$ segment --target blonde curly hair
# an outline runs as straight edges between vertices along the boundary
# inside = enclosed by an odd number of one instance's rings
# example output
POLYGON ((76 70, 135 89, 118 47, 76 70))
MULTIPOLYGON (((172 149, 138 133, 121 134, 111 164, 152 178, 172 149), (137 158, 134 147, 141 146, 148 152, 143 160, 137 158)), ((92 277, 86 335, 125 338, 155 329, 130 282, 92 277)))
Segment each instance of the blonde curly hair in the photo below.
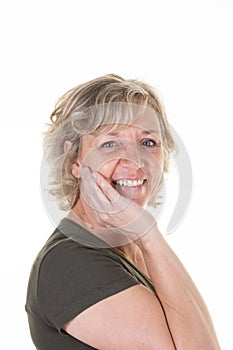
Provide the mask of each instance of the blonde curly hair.
MULTIPOLYGON (((120 107, 121 103, 138 105, 152 108, 158 117, 161 130, 164 155, 164 173, 168 171, 170 154, 175 148, 175 144, 170 131, 163 105, 156 91, 149 85, 141 81, 132 79, 128 80, 113 74, 109 74, 87 82, 77 86, 70 90, 59 99, 50 117, 50 123, 47 130, 44 134, 43 146, 46 158, 50 166, 50 174, 51 180, 49 193, 58 200, 59 208, 63 210, 69 210, 75 205, 79 198, 79 184, 76 178, 72 175, 71 168, 72 164, 76 161, 81 145, 81 137, 84 133, 97 130, 101 126, 101 121, 97 123, 93 122, 95 107, 103 106, 107 107, 113 104, 115 113, 120 107), (71 146, 67 153, 64 149, 65 141, 69 141, 71 146), (92 120, 90 117, 90 109, 92 109, 92 120)), ((156 196, 162 185, 163 177, 156 192, 150 199, 148 205, 156 207, 156 196)))

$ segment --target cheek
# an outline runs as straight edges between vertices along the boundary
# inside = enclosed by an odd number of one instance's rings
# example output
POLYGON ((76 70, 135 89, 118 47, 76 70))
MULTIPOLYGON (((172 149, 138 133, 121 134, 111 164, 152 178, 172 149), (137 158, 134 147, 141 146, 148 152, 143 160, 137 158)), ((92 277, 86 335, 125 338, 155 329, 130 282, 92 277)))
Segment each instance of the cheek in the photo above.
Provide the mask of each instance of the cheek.
POLYGON ((148 158, 150 166, 151 167, 155 170, 159 171, 157 172, 163 171, 164 165, 164 154, 162 150, 156 152, 151 154, 149 158, 148 158))
POLYGON ((150 162, 148 164, 148 169, 147 167, 148 175, 148 190, 152 195, 157 188, 161 180, 164 170, 164 159, 163 152, 159 152, 161 153, 153 154, 153 157, 150 158, 150 162))
POLYGON ((91 148, 93 149, 85 150, 81 155, 82 165, 85 166, 89 166, 92 170, 93 171, 98 171, 102 173, 104 175, 110 172, 112 168, 117 161, 113 157, 113 156, 101 151, 96 148, 91 148))
POLYGON ((155 155, 156 163, 159 168, 162 173, 164 169, 164 153, 162 149, 160 149, 160 151, 155 155))
POLYGON ((98 171, 107 179, 111 179, 119 162, 120 162, 120 159, 112 159, 107 161, 101 165, 99 167, 98 171))

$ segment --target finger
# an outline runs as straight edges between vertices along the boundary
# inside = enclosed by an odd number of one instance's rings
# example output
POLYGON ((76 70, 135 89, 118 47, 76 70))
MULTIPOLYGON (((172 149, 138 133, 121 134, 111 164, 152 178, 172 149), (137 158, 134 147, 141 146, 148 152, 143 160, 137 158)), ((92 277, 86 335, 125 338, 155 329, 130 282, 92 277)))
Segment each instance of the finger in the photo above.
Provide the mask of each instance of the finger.
POLYGON ((83 179, 85 188, 83 192, 85 199, 91 207, 95 210, 99 212, 111 214, 116 214, 126 209, 129 204, 130 204, 130 200, 120 195, 107 181, 102 174, 96 172, 92 173, 90 169, 84 166, 84 174, 83 179))
POLYGON ((121 195, 113 188, 111 184, 109 184, 103 176, 102 174, 98 173, 95 174, 96 180, 96 182, 99 186, 103 192, 110 201, 112 205, 111 213, 113 214, 117 214, 126 209, 132 202, 130 199, 125 197, 121 195))
POLYGON ((96 182, 102 191, 109 200, 109 201, 114 202, 118 199, 120 195, 119 194, 112 186, 112 185, 108 183, 108 182, 103 176, 103 175, 97 172, 95 172, 94 175, 96 182))
POLYGON ((98 173, 94 173, 95 177, 88 167, 83 167, 81 174, 82 175, 83 183, 82 195, 89 206, 93 209, 100 213, 113 214, 118 214, 127 209, 131 202, 130 200, 120 195, 106 180, 102 174, 98 173))
POLYGON ((81 173, 80 171, 81 180, 82 178, 81 185, 81 192, 82 196, 88 205, 93 209, 99 212, 111 212, 112 208, 111 203, 108 198, 96 182, 92 172, 91 171, 88 167, 83 167, 81 173))

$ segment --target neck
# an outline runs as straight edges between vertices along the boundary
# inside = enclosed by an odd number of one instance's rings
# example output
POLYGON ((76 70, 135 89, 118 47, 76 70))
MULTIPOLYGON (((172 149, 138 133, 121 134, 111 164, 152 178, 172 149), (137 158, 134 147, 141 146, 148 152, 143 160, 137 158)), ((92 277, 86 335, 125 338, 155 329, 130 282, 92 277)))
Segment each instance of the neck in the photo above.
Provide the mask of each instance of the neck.
POLYGON ((95 217, 93 214, 93 210, 92 210, 88 207, 79 199, 75 206, 72 209, 68 214, 67 217, 73 220, 78 222, 82 226, 88 230, 90 230, 94 227, 99 227, 100 225, 96 222, 95 217))
MULTIPOLYGON (((101 229, 101 225, 99 225, 95 219, 95 217, 93 214, 93 210, 92 210, 84 205, 83 205, 82 201, 79 200, 73 208, 68 214, 67 217, 74 221, 75 221, 80 225, 89 231, 95 234, 95 229, 93 228, 100 227, 101 229)), ((132 262, 136 264, 138 260, 138 258, 140 251, 139 247, 133 242, 124 245, 115 247, 115 249, 116 249, 121 252, 124 256, 132 262)))
POLYGON ((131 243, 121 246, 115 248, 120 251, 125 257, 135 264, 137 264, 140 251, 139 247, 134 243, 131 243))

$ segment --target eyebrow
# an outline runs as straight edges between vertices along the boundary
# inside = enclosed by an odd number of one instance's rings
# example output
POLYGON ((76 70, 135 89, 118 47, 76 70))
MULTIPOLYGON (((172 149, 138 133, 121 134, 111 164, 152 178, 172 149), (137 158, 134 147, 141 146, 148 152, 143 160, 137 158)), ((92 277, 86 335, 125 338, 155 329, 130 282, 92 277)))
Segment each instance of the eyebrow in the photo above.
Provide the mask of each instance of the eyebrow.
MULTIPOLYGON (((112 132, 100 134, 97 134, 93 132, 93 133, 88 134, 91 135, 95 135, 95 136, 94 140, 91 140, 91 146, 96 146, 97 142, 98 139, 102 136, 115 136, 119 135, 120 132, 112 132)), ((160 139, 161 135, 161 132, 159 130, 155 129, 147 129, 149 130, 144 130, 142 131, 142 135, 148 135, 157 134, 159 137, 160 139)))
MULTIPOLYGON (((154 129, 150 129, 148 130, 143 130, 142 133, 143 135, 154 134, 160 134, 160 132, 158 130, 154 129)), ((119 134, 119 132, 109 132, 111 133, 106 133, 106 135, 111 136, 115 136, 119 134)), ((99 137, 97 136, 102 136, 101 134, 99 135, 96 136, 99 137)))
POLYGON ((160 134, 160 131, 155 129, 148 129, 150 130, 145 130, 141 133, 144 134, 160 134))

